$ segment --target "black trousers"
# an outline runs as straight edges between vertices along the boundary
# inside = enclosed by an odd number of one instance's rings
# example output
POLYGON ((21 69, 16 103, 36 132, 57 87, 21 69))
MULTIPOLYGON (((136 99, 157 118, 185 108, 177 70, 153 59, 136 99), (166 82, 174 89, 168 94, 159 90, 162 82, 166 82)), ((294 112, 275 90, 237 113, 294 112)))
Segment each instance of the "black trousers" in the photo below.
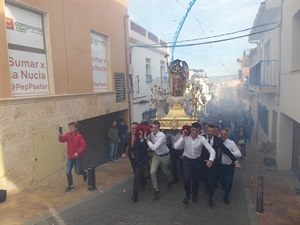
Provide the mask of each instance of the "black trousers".
POLYGON ((219 176, 220 182, 224 191, 224 200, 228 200, 229 195, 232 187, 233 182, 233 178, 235 170, 235 166, 233 162, 232 164, 228 165, 223 165, 222 163, 219 167, 219 176))
POLYGON ((182 159, 180 158, 183 152, 183 149, 179 150, 175 149, 168 145, 168 147, 170 151, 171 167, 171 171, 173 176, 173 180, 176 181, 178 181, 178 164, 181 169, 182 172, 182 159))
POLYGON ((139 191, 141 187, 145 187, 146 183, 146 179, 144 175, 144 170, 145 162, 140 162, 142 163, 135 163, 134 183, 133 184, 133 196, 136 197, 138 196, 139 191))
POLYGON ((183 159, 183 170, 184 188, 186 196, 190 197, 191 193, 193 198, 198 196, 199 183, 199 179, 201 166, 201 162, 200 157, 195 159, 191 159, 184 156, 183 159))
POLYGON ((219 163, 214 162, 211 168, 208 168, 205 163, 202 163, 202 167, 201 171, 203 178, 205 186, 205 191, 209 196, 209 201, 213 201, 212 200, 215 190, 218 181, 219 163))
POLYGON ((130 157, 132 156, 128 156, 129 160, 131 164, 132 170, 133 168, 133 173, 135 173, 135 169, 136 163, 135 163, 133 158, 130 157))

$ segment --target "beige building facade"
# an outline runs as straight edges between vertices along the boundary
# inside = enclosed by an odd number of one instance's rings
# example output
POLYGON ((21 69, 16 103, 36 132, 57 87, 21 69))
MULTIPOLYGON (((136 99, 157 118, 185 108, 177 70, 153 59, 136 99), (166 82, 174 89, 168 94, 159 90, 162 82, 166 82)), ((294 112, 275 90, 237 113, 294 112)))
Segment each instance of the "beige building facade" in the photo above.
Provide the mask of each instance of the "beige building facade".
POLYGON ((67 124, 72 121, 78 121, 80 131, 86 139, 88 145, 83 164, 97 166, 108 161, 108 144, 106 136, 106 131, 114 120, 121 118, 130 119, 129 101, 127 96, 128 56, 128 20, 127 1, 122 0, 102 1, 75 1, 71 0, 45 1, 1 1, 0 3, 0 46, 1 50, 0 61, 0 189, 7 189, 9 194, 17 193, 23 189, 39 187, 55 181, 58 177, 65 176, 66 145, 58 143, 58 127, 63 127, 64 133, 68 131, 67 124))

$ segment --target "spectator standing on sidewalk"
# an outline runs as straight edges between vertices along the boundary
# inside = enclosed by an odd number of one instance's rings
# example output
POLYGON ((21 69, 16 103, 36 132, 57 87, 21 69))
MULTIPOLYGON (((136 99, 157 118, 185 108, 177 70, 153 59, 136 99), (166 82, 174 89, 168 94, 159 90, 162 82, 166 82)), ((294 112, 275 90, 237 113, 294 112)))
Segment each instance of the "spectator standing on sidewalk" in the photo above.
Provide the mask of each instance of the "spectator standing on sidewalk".
POLYGON ((183 204, 188 204, 190 199, 190 195, 192 194, 192 200, 195 204, 197 201, 199 185, 199 180, 201 165, 201 158, 200 158, 202 151, 202 146, 204 145, 208 151, 210 155, 209 160, 205 160, 206 166, 210 168, 215 158, 215 151, 212 147, 203 136, 199 135, 201 130, 201 126, 198 122, 194 122, 190 128, 191 132, 190 136, 186 136, 188 130, 183 130, 182 135, 178 141, 174 145, 175 149, 184 149, 183 156, 183 174, 185 195, 186 195, 183 201, 183 204))
POLYGON ((124 121, 124 119, 120 119, 118 125, 117 124, 118 133, 120 141, 120 143, 118 147, 117 154, 116 154, 117 156, 115 157, 120 157, 121 153, 122 155, 123 148, 125 144, 125 139, 128 129, 128 127, 124 121))
POLYGON ((78 126, 76 122, 71 122, 68 124, 69 128, 69 132, 64 135, 61 133, 59 133, 58 141, 63 143, 67 141, 67 155, 66 172, 68 184, 68 186, 65 190, 66 193, 72 192, 74 189, 72 173, 73 166, 75 166, 75 172, 77 175, 81 175, 83 176, 83 180, 86 181, 87 179, 87 173, 86 171, 82 171, 81 167, 81 163, 83 155, 84 150, 85 151, 86 147, 86 143, 84 139, 77 129, 78 129, 78 126))
POLYGON ((168 181, 168 188, 170 189, 172 185, 172 176, 169 169, 170 159, 169 149, 168 148, 166 144, 166 137, 164 133, 160 131, 160 125, 159 121, 153 121, 151 127, 151 134, 146 137, 145 135, 145 140, 147 137, 147 143, 149 147, 153 152, 150 169, 151 178, 153 187, 155 190, 154 196, 154 200, 158 200, 160 191, 158 184, 157 177, 157 170, 159 166, 161 167, 163 172, 166 176, 168 181))
POLYGON ((120 144, 119 134, 118 136, 117 122, 113 120, 112 125, 108 130, 107 135, 109 142, 109 161, 111 161, 111 162, 116 159, 116 155, 118 147, 119 142, 120 144))
MULTIPOLYGON (((229 200, 229 196, 232 186, 233 182, 233 178, 235 170, 235 166, 233 162, 227 155, 223 154, 221 156, 221 163, 219 167, 219 176, 220 182, 224 191, 224 193, 223 200, 225 204, 230 204, 229 200)), ((232 140, 228 139, 228 129, 222 129, 220 133, 220 136, 223 141, 223 143, 232 153, 236 158, 241 157, 241 153, 237 146, 236 145, 232 140)))

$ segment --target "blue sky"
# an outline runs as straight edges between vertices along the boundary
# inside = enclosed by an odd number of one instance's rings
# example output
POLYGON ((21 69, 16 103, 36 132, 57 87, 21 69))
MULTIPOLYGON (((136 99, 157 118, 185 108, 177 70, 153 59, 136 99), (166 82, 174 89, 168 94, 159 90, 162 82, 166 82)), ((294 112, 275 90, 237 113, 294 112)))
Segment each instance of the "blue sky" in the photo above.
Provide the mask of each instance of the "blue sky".
MULTIPOLYGON (((191 9, 186 19, 178 38, 178 41, 201 38, 233 32, 249 28, 253 25, 254 20, 262 0, 197 0, 191 9)), ((255 47, 255 45, 249 43, 247 37, 219 43, 208 44, 189 47, 176 47, 174 53, 174 59, 178 58, 187 62, 190 68, 195 69, 202 69, 206 71, 208 76, 235 75, 240 67, 236 62, 236 59, 242 56, 244 50, 255 47)), ((156 35, 167 42, 172 42, 176 31, 182 19, 186 13, 188 7, 191 0, 128 0, 128 8, 130 19, 156 35)), ((222 37, 216 39, 200 40, 196 43, 233 37, 235 36, 249 34, 249 30, 239 34, 222 37)))

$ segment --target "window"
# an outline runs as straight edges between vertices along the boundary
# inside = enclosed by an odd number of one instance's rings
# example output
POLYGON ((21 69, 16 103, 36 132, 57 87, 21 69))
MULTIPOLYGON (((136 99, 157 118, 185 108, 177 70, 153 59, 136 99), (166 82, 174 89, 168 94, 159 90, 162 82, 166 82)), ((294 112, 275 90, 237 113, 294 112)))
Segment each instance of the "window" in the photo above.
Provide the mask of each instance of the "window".
POLYGON ((116 95, 116 102, 121 102, 126 100, 126 96, 125 79, 125 75, 122 73, 115 73, 114 76, 114 80, 116 95))
POLYGON ((151 67, 151 60, 150 58, 146 58, 146 82, 148 83, 152 82, 152 78, 151 67))

